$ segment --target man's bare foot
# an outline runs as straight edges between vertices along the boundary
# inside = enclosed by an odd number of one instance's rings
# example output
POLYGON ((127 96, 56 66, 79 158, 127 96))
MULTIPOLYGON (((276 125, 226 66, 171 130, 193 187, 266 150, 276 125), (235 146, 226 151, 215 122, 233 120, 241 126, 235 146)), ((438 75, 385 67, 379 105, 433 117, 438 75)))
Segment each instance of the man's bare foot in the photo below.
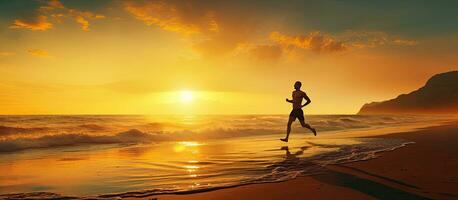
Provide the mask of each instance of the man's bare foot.
POLYGON ((279 139, 284 142, 288 142, 288 139, 284 138, 286 139, 279 139))
POLYGON ((312 131, 314 134, 315 137, 317 134, 316 130, 314 129, 312 129, 312 131))

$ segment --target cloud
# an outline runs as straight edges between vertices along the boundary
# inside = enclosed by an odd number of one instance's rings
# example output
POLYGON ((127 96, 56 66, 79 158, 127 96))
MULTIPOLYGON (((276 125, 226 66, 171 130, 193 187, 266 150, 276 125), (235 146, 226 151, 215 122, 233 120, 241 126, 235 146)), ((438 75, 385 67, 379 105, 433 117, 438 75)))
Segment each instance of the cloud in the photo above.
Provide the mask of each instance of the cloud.
POLYGON ((394 46, 414 46, 418 44, 418 41, 415 40, 402 38, 398 36, 391 35, 385 32, 379 31, 347 31, 342 34, 339 37, 347 44, 353 48, 372 48, 380 46, 385 46, 389 45, 394 46))
POLYGON ((34 56, 40 57, 44 57, 47 58, 52 57, 46 50, 40 49, 28 49, 27 52, 34 56))
POLYGON ((48 20, 47 16, 40 15, 35 17, 27 19, 16 19, 10 27, 10 28, 17 29, 27 29, 35 31, 44 31, 53 28, 53 24, 51 24, 48 20))
POLYGON ((307 34, 301 35, 286 35, 279 32, 272 32, 269 36, 270 40, 277 44, 282 46, 286 48, 293 47, 309 50, 319 53, 323 53, 338 52, 347 50, 347 48, 343 42, 338 40, 330 35, 315 31, 316 32, 311 32, 307 34))
POLYGON ((174 32, 185 34, 190 34, 206 32, 219 32, 219 25, 215 18, 214 12, 207 10, 192 9, 194 8, 188 4, 174 4, 169 2, 167 3, 160 1, 149 1, 140 3, 132 1, 124 1, 124 9, 131 14, 137 19, 142 21, 149 26, 156 26, 164 30, 174 32), (190 15, 193 11, 195 14, 190 15))
POLYGON ((138 20, 144 22, 147 26, 156 27, 162 30, 181 34, 185 40, 190 41, 192 47, 199 53, 209 58, 219 57, 228 55, 236 49, 239 44, 247 42, 249 38, 253 36, 253 32, 256 28, 251 15, 241 12, 235 15, 220 5, 220 3, 207 3, 196 1, 124 1, 123 8, 138 20))
POLYGON ((393 46, 413 46, 418 44, 417 40, 406 39, 394 36, 384 32, 376 31, 347 31, 341 34, 332 35, 327 33, 316 31, 298 35, 288 35, 275 31, 270 33, 269 38, 271 42, 282 47, 283 51, 290 51, 295 49, 302 49, 311 51, 317 53, 329 53, 346 51, 352 49, 371 48, 390 45, 393 46))
POLYGON ((393 46, 411 46, 419 44, 416 40, 407 39, 394 36, 384 32, 376 31, 371 32, 357 31, 347 31, 343 33, 337 34, 326 33, 318 31, 313 31, 295 35, 291 34, 285 34, 278 31, 274 31, 263 37, 261 37, 254 41, 253 40, 238 44, 232 55, 236 56, 241 55, 246 55, 250 58, 260 61, 276 61, 283 58, 287 60, 301 58, 309 52, 312 52, 318 54, 331 54, 349 51, 354 49, 371 48, 390 45, 393 46))
POLYGON ((17 54, 14 52, 6 52, 2 51, 4 52, 0 51, 0 57, 4 57, 13 56, 17 54))
POLYGON ((192 1, 171 0, 167 1, 156 0, 146 1, 135 1, 125 0, 122 4, 124 10, 135 18, 149 26, 162 30, 181 34, 184 40, 189 41, 194 49, 206 58, 211 58, 246 54, 256 59, 263 60, 271 58, 275 60, 285 55, 299 54, 308 51, 320 54, 337 53, 359 48, 369 48, 384 45, 406 46, 417 45, 417 41, 392 36, 382 32, 347 31, 339 34, 316 31, 294 34, 287 34, 283 32, 269 29, 273 25, 266 21, 265 16, 241 8, 235 13, 226 7, 232 4, 192 1))
POLYGON ((91 20, 103 19, 107 18, 103 15, 97 14, 87 11, 82 11, 74 9, 68 9, 68 11, 69 15, 73 17, 76 22, 80 25, 83 31, 89 31, 90 22, 88 21, 91 20))
POLYGON ((75 21, 79 24, 81 25, 82 30, 87 31, 89 31, 89 25, 90 25, 89 21, 88 21, 83 17, 78 15, 75 17, 75 21))
POLYGON ((42 1, 46 3, 40 7, 34 12, 36 12, 34 16, 27 19, 16 19, 10 27, 11 28, 22 28, 31 30, 36 31, 44 31, 53 28, 53 24, 48 21, 48 15, 54 19, 58 22, 62 22, 62 18, 69 17, 73 18, 81 27, 81 29, 85 31, 89 31, 90 21, 88 20, 100 19, 104 19, 105 16, 87 11, 83 11, 76 9, 69 8, 65 6, 58 0, 52 0, 48 1, 42 1))
POLYGON ((200 31, 196 25, 192 24, 186 24, 182 22, 177 13, 176 9, 164 3, 160 2, 148 2, 147 4, 141 5, 136 4, 129 1, 125 3, 125 10, 135 16, 135 18, 144 22, 149 26, 153 26, 154 25, 162 29, 169 31, 189 34, 190 33, 195 33, 200 31))

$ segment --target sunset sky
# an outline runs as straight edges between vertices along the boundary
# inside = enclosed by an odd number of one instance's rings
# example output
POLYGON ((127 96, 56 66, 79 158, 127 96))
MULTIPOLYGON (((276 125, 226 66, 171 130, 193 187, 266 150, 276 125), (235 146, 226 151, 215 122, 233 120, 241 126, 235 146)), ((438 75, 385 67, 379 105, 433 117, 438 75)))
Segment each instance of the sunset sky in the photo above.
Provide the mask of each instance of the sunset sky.
POLYGON ((116 1, 104 0, 90 1, 0 0, 0 114, 288 114, 292 106, 284 100, 290 98, 294 82, 299 79, 313 102, 304 111, 309 114, 355 114, 364 103, 388 99, 421 87, 429 77, 437 73, 458 69, 458 1, 362 1, 248 1, 244 0, 216 1, 179 0, 173 1, 116 1))

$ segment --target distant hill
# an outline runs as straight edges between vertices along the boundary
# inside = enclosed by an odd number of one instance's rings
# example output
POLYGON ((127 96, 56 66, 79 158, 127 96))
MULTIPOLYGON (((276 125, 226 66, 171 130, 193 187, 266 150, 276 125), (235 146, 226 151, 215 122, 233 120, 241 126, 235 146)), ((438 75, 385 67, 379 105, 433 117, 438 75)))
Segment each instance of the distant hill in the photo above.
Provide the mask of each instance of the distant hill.
POLYGON ((363 105, 358 114, 402 114, 406 113, 415 114, 458 114, 458 70, 444 73, 437 74, 430 78, 425 85, 421 88, 408 94, 403 94, 393 99, 381 102, 374 102, 363 105))

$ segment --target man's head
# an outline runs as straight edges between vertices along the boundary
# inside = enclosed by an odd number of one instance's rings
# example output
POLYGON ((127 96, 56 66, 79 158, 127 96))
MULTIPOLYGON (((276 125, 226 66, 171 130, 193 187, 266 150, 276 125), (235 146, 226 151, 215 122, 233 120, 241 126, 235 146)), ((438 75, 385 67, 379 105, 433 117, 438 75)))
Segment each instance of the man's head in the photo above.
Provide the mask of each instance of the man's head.
POLYGON ((294 85, 294 87, 297 91, 298 90, 301 88, 302 84, 300 81, 296 81, 294 85))

